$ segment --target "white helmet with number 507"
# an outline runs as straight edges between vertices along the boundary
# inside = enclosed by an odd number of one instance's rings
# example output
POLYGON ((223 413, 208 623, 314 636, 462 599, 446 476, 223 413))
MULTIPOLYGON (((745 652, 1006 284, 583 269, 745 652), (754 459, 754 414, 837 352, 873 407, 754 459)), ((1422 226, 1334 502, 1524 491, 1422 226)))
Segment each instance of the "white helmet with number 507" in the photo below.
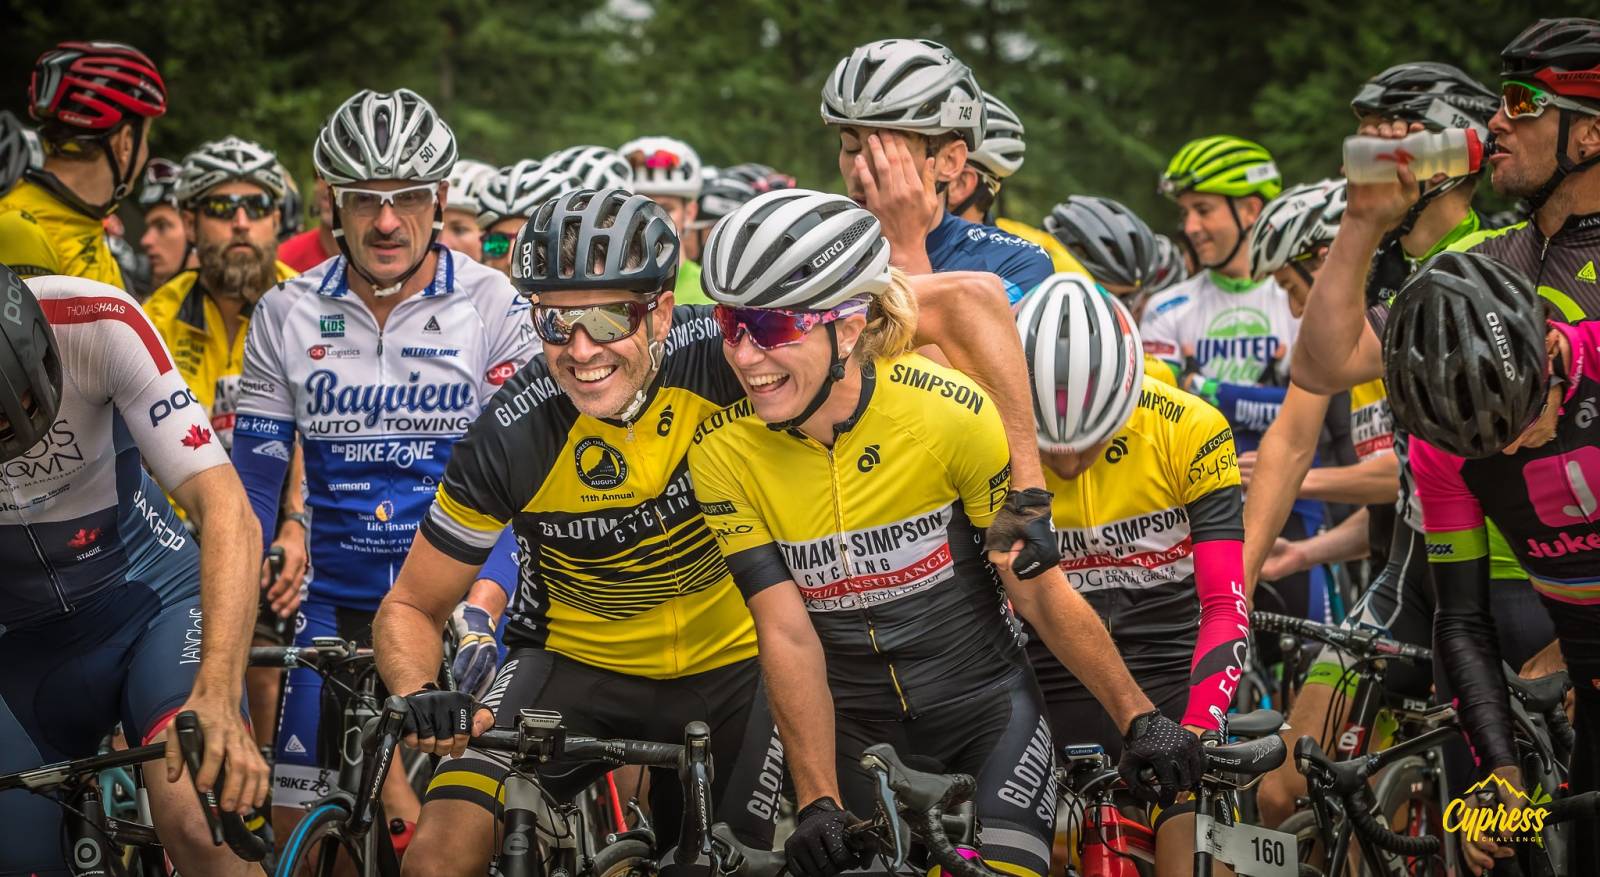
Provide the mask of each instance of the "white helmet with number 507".
POLYGON ((1065 272, 1052 275, 1021 300, 1016 319, 1028 366, 1039 447, 1048 452, 1081 452, 1110 439, 1127 423, 1140 397, 1144 372, 1143 353, 1137 327, 1125 305, 1082 273, 1065 272))

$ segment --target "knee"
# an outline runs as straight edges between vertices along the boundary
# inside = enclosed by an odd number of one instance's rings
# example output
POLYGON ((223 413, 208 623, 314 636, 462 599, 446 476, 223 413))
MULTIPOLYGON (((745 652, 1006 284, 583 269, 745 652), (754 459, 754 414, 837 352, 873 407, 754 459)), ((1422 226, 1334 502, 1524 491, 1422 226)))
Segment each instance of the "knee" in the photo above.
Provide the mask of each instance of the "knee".
POLYGON ((489 864, 492 833, 479 838, 476 831, 461 831, 463 827, 437 818, 429 818, 426 809, 417 826, 416 833, 406 850, 402 863, 402 877, 471 877, 485 873, 489 864))

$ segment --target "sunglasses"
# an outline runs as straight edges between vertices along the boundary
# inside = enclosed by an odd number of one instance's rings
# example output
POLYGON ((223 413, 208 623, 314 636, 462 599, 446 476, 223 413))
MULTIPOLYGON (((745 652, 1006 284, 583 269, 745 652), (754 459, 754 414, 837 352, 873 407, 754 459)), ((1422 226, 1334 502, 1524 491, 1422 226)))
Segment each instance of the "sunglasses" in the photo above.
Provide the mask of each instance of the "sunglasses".
POLYGON ((502 232, 488 232, 483 234, 481 240, 483 255, 486 259, 499 259, 504 258, 509 254, 515 235, 502 232))
POLYGON ((850 302, 828 311, 797 311, 763 308, 742 308, 720 305, 714 306, 713 315, 723 335, 725 344, 730 347, 737 346, 741 338, 747 334, 756 347, 768 351, 801 343, 811 329, 866 310, 865 302, 850 302))
POLYGON ((570 343, 578 328, 582 328, 593 342, 603 344, 622 340, 636 333, 644 321, 646 314, 657 307, 658 299, 653 296, 647 299, 619 301, 579 307, 563 308, 551 306, 534 306, 532 320, 538 335, 547 343, 563 346, 570 343))
POLYGON ((337 186, 332 188, 341 212, 360 218, 370 218, 378 215, 384 206, 391 206, 397 213, 412 214, 423 212, 434 205, 437 195, 437 183, 424 183, 417 185, 389 191, 337 186))
POLYGON ((1600 110, 1562 97, 1525 82, 1507 80, 1502 84, 1501 99, 1503 111, 1508 119, 1536 118, 1551 106, 1593 116, 1600 116, 1600 110))
POLYGON ((264 193, 245 195, 239 194, 207 196, 199 200, 195 207, 201 215, 218 220, 232 220, 241 208, 250 220, 260 220, 277 213, 277 202, 270 194, 264 193))

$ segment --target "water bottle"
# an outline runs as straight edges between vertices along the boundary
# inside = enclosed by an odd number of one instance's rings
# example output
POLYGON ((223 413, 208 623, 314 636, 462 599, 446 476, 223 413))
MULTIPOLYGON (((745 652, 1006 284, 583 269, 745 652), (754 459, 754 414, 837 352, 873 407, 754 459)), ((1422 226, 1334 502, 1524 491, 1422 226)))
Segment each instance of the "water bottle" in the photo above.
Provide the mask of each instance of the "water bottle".
POLYGON ((1423 131, 1413 133, 1401 139, 1390 139, 1373 136, 1352 136, 1345 139, 1343 148, 1344 174, 1351 183, 1366 184, 1394 182, 1397 178, 1396 167, 1406 163, 1417 180, 1425 181, 1441 173, 1453 178, 1476 172, 1481 166, 1485 150, 1476 130, 1467 128, 1451 128, 1437 132, 1423 131))

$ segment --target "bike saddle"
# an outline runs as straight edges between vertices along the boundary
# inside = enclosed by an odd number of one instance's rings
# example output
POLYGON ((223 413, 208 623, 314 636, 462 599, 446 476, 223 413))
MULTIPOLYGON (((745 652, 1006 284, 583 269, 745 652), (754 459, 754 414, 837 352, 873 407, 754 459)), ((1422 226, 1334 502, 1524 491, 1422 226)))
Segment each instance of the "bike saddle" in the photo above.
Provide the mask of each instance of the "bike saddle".
POLYGON ((1227 730, 1230 735, 1241 738, 1251 740, 1277 734, 1284 726, 1284 718, 1279 712, 1269 709, 1260 709, 1247 713, 1231 715, 1227 717, 1227 730))
POLYGON ((887 774, 888 784, 900 801, 914 811, 924 814, 936 809, 943 810, 971 795, 975 785, 974 777, 964 774, 936 774, 908 768, 889 744, 879 743, 866 748, 861 759, 862 767, 869 771, 882 771, 887 774))
POLYGON ((1287 747, 1277 734, 1273 733, 1256 739, 1230 744, 1203 747, 1207 773, 1231 775, 1246 779, 1250 779, 1275 769, 1283 763, 1286 757, 1287 747))
POLYGON ((1546 713, 1563 706, 1566 693, 1572 686, 1569 674, 1565 669, 1534 679, 1526 679, 1515 674, 1507 665, 1504 670, 1508 686, 1522 704, 1535 713, 1546 713))

